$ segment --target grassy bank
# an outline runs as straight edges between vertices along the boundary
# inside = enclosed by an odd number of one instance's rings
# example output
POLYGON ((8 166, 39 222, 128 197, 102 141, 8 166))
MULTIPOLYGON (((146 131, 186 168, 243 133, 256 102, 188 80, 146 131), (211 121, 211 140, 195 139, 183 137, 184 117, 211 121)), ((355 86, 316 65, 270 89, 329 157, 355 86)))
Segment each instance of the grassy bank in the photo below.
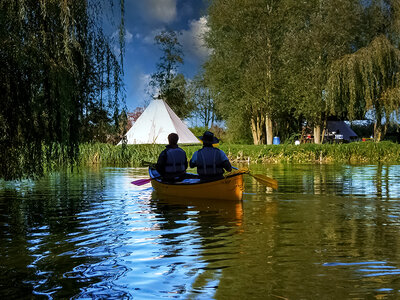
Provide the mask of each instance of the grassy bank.
MULTIPOLYGON (((382 142, 378 143, 368 142, 358 142, 346 144, 329 144, 317 145, 313 144, 291 145, 239 145, 223 144, 219 146, 228 156, 232 162, 271 163, 383 163, 400 163, 400 145, 392 142, 382 142)), ((142 166, 143 161, 155 162, 159 154, 165 147, 161 145, 138 145, 116 146, 105 144, 84 144, 80 146, 80 164, 84 165, 99 164, 113 166, 130 166, 135 167, 142 166)), ((189 159, 192 155, 201 146, 183 146, 189 159)))

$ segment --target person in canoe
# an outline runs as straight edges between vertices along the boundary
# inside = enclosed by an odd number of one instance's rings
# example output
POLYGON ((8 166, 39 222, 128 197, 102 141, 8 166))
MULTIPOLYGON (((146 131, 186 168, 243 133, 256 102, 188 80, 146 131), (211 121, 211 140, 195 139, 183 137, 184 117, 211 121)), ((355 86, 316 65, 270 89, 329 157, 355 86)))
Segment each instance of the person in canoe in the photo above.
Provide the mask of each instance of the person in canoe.
POLYGON ((190 167, 192 168, 197 167, 197 171, 201 179, 206 180, 215 180, 223 178, 224 169, 229 172, 233 169, 226 154, 221 150, 212 146, 220 141, 216 138, 212 132, 207 131, 199 138, 203 143, 203 147, 199 150, 194 153, 190 161, 190 167))
POLYGON ((169 144, 165 147, 167 148, 160 153, 156 166, 156 169, 161 176, 163 180, 170 182, 174 182, 183 180, 185 176, 188 165, 187 157, 185 151, 178 146, 179 137, 176 133, 172 133, 168 135, 168 140, 169 144))

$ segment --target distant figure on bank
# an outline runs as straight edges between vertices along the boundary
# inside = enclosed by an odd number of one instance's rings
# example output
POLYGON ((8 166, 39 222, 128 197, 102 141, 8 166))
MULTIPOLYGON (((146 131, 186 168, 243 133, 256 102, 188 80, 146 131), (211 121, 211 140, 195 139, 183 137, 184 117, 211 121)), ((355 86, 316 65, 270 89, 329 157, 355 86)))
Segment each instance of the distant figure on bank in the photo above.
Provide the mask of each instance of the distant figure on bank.
POLYGON ((176 133, 172 133, 168 135, 169 146, 168 144, 165 149, 160 154, 156 165, 156 169, 160 174, 164 180, 169 181, 180 181, 184 178, 188 164, 187 157, 185 151, 178 146, 178 142, 179 138, 176 133))
POLYGON ((225 153, 221 150, 212 146, 220 141, 216 138, 212 132, 206 131, 203 136, 198 138, 203 141, 203 147, 199 150, 194 153, 190 161, 190 167, 192 168, 197 167, 197 171, 201 179, 211 180, 223 178, 224 169, 229 172, 233 169, 225 153))

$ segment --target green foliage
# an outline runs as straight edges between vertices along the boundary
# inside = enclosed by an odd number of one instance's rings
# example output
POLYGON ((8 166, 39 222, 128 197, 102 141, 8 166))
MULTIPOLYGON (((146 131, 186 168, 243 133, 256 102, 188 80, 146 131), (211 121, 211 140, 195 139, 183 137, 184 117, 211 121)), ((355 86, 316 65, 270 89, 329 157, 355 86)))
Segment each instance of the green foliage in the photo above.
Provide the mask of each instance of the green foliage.
MULTIPOLYGON (((258 163, 379 163, 400 163, 400 145, 395 143, 385 141, 380 143, 366 142, 357 142, 346 144, 324 144, 320 145, 312 144, 302 144, 297 146, 292 144, 270 145, 245 145, 221 143, 218 147, 227 154, 232 163, 241 163, 245 162, 258 163)), ((128 167, 141 167, 145 166, 144 162, 156 162, 161 151, 165 149, 165 145, 124 145, 114 146, 110 144, 100 143, 86 143, 80 145, 77 160, 71 163, 64 152, 66 150, 58 145, 51 145, 43 146, 43 150, 46 158, 41 166, 42 170, 46 171, 50 171, 69 166, 81 166, 94 165, 128 167)), ((187 154, 188 160, 202 145, 191 146, 181 145, 187 154)))
POLYGON ((188 96, 189 93, 187 89, 187 84, 183 74, 178 74, 173 77, 169 85, 169 87, 164 90, 161 97, 165 99, 168 104, 173 110, 180 118, 184 119, 190 116, 190 114, 193 109, 193 105, 188 96))
MULTIPOLYGON (((159 47, 163 54, 160 58, 160 60, 157 64, 157 71, 151 75, 151 80, 149 84, 153 91, 156 90, 158 94, 158 98, 164 99, 172 109, 180 118, 184 118, 188 117, 193 108, 191 102, 187 101, 188 93, 186 86, 186 81, 182 73, 177 73, 178 65, 183 63, 183 57, 182 46, 179 42, 177 32, 170 30, 165 30, 155 37, 155 42, 159 47)), ((155 98, 154 94, 150 95, 155 98)))
POLYGON ((228 137, 226 132, 223 128, 216 125, 210 127, 202 126, 194 127, 190 128, 190 129, 194 135, 198 137, 203 135, 205 131, 210 131, 219 139, 220 143, 228 142, 229 141, 229 137, 228 137))
POLYGON ((301 123, 305 119, 311 124, 322 125, 326 117, 325 93, 327 78, 326 72, 331 62, 347 53, 351 53, 360 30, 357 29, 360 3, 358 0, 298 1, 263 1, 259 0, 231 1, 216 0, 211 3, 209 11, 209 32, 207 38, 208 46, 213 49, 209 61, 205 64, 206 80, 215 95, 216 106, 226 120, 230 131, 237 139, 238 126, 246 135, 250 131, 255 144, 265 142, 266 135, 276 134, 287 137, 301 129, 301 123), (268 119, 272 119, 273 131, 269 132, 268 119))
POLYGON ((192 116, 200 121, 204 127, 213 126, 215 121, 220 119, 216 110, 215 103, 211 92, 204 77, 204 73, 200 73, 195 76, 189 85, 189 92, 188 96, 193 106, 193 111, 192 116))
POLYGON ((196 136, 199 137, 197 136, 202 136, 205 131, 209 130, 207 126, 195 126, 197 127, 193 127, 189 128, 192 133, 196 136))
POLYGON ((236 117, 233 116, 227 120, 227 142, 229 142, 235 144, 251 144, 254 142, 253 139, 251 132, 250 126, 248 126, 248 117, 244 114, 237 114, 236 117))
POLYGON ((254 143, 265 143, 265 135, 264 131, 266 117, 273 117, 279 109, 279 89, 277 83, 280 64, 279 51, 285 26, 284 20, 285 16, 283 2, 277 1, 249 0, 245 1, 237 0, 230 1, 216 0, 210 5, 208 24, 210 30, 206 40, 209 47, 213 50, 209 60, 205 65, 205 75, 208 83, 213 93, 217 109, 229 124, 235 124, 235 120, 243 120, 242 126, 244 131, 252 130, 254 143))
POLYGON ((371 136, 373 136, 373 123, 368 122, 367 124, 351 124, 350 126, 352 130, 356 133, 358 137, 363 138, 368 138, 371 136))
POLYGON ((132 166, 137 167, 142 165, 143 161, 151 162, 155 162, 162 150, 166 147, 162 145, 123 145, 115 146, 110 144, 98 143, 89 143, 87 144, 82 144, 79 149, 79 164, 85 165, 96 164, 119 166, 132 166))
MULTIPOLYGON (((102 25, 104 20, 100 17, 103 7, 99 4, 82 0, 72 1, 17 1, 5 0, 0 2, 0 60, 2 64, 0 71, 0 178, 11 179, 42 174, 47 155, 44 150, 52 152, 53 147, 59 147, 59 154, 72 162, 77 158, 79 142, 92 139, 93 135, 105 135, 105 128, 111 119, 116 123, 119 112, 119 102, 121 90, 122 61, 114 54, 112 42, 103 32, 102 25)), ((123 13, 123 1, 121 3, 123 13)))
POLYGON ((367 47, 361 49, 353 54, 345 56, 333 64, 330 71, 328 101, 329 108, 332 113, 337 113, 338 109, 342 107, 346 107, 348 111, 348 116, 350 120, 366 114, 370 110, 374 111, 376 128, 374 136, 379 142, 382 131, 381 127, 384 117, 388 121, 395 116, 398 111, 400 104, 400 50, 395 47, 385 36, 381 35, 373 40, 367 47))
POLYGON ((306 2, 290 1, 292 16, 282 49, 282 56, 285 62, 283 69, 287 84, 283 88, 286 97, 290 100, 288 104, 294 111, 294 117, 303 118, 311 125, 322 125, 328 115, 326 111, 325 99, 327 80, 327 71, 332 62, 346 54, 351 53, 354 42, 361 30, 358 28, 360 4, 358 0, 333 0, 323 1, 315 0, 306 2))
MULTIPOLYGON (((291 144, 271 145, 245 145, 221 143, 218 148, 224 151, 233 163, 247 162, 258 163, 376 163, 380 162, 385 163, 396 163, 400 162, 400 145, 395 143, 385 141, 380 143, 366 142, 356 142, 345 144, 307 144, 295 145, 291 144)), ((76 164, 86 165, 99 164, 106 166, 125 166, 138 167, 143 166, 143 162, 155 162, 165 146, 161 145, 125 145, 115 146, 108 144, 97 143, 93 144, 81 144, 79 150, 79 159, 76 164)), ((188 159, 192 158, 193 153, 199 149, 202 145, 190 146, 182 146, 187 154, 188 159)), ((60 149, 53 149, 54 152, 52 156, 54 165, 65 165, 65 161, 57 160, 60 149)))
POLYGON ((213 51, 205 66, 205 80, 213 93, 217 110, 226 121, 233 141, 241 138, 239 127, 247 140, 249 131, 254 143, 264 143, 266 134, 270 136, 268 120, 272 119, 273 133, 285 138, 299 132, 304 123, 317 127, 324 126, 332 113, 340 119, 363 119, 368 111, 375 116, 375 137, 378 141, 385 133, 387 125, 381 126, 384 121, 395 118, 400 104, 400 82, 398 78, 398 57, 400 41, 400 2, 393 0, 313 0, 309 1, 213 0, 209 9, 207 44, 213 51))
POLYGON ((291 144, 271 145, 233 145, 223 144, 220 148, 229 156, 231 160, 239 162, 242 161, 257 163, 376 163, 380 162, 385 163, 396 163, 400 162, 400 145, 395 143, 385 141, 380 143, 364 142, 356 142, 345 144, 307 144, 295 145, 291 144))

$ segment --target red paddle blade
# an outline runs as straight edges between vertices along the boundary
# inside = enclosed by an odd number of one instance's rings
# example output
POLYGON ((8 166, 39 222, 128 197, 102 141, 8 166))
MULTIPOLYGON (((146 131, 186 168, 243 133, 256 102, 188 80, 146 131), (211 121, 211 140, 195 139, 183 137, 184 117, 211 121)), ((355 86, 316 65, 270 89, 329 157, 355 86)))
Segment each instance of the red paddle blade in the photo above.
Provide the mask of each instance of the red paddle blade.
POLYGON ((140 186, 148 183, 152 180, 150 179, 141 179, 137 180, 130 182, 135 185, 140 186))

